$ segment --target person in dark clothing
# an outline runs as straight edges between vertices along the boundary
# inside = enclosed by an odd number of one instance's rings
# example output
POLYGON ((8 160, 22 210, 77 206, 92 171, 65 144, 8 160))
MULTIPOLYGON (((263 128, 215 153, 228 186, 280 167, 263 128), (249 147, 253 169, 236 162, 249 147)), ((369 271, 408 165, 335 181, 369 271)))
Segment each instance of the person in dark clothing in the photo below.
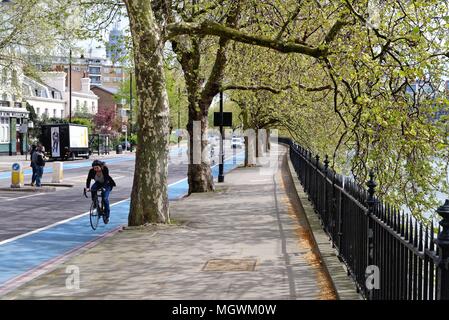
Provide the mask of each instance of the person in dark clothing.
POLYGON ((30 150, 30 158, 31 160, 30 165, 32 169, 32 175, 31 186, 34 186, 36 179, 36 166, 34 162, 33 161, 33 154, 36 150, 36 148, 37 148, 35 144, 32 144, 30 150))
POLYGON ((32 161, 34 164, 36 173, 35 174, 36 187, 41 187, 41 182, 43 174, 45 164, 46 160, 43 150, 42 146, 38 146, 32 156, 32 161))
POLYGON ((103 162, 98 160, 94 160, 92 164, 92 169, 90 169, 86 182, 86 191, 91 191, 93 199, 97 196, 97 190, 103 187, 104 190, 103 195, 103 199, 105 210, 104 214, 106 218, 104 223, 108 223, 109 219, 110 211, 109 195, 112 190, 116 185, 113 179, 109 174, 109 170, 107 166, 103 162), (90 186, 92 180, 95 180, 94 185, 90 186))

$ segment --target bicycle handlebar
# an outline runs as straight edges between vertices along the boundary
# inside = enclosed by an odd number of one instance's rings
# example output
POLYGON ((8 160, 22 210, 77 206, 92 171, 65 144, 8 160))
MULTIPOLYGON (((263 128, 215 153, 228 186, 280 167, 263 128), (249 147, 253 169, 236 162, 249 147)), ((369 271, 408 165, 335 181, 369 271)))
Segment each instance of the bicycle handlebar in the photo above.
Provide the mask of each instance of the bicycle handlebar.
MULTIPOLYGON (((86 187, 85 189, 84 187, 83 195, 87 198, 88 198, 87 191, 86 187)), ((97 192, 98 194, 98 192, 102 193, 106 190, 102 187, 98 189, 97 192)))

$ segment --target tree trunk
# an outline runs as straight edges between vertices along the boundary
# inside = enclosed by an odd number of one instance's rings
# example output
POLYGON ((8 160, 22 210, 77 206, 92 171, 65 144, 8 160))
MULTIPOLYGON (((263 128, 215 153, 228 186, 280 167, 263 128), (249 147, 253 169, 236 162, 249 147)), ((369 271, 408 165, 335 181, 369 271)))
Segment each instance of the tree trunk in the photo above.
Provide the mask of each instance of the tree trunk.
POLYGON ((248 145, 247 146, 247 166, 251 167, 257 165, 256 150, 256 142, 257 136, 252 128, 248 130, 246 130, 247 134, 248 145))
MULTIPOLYGON (((188 170, 189 193, 214 191, 214 185, 208 158, 207 149, 207 137, 206 135, 208 110, 215 96, 219 93, 223 78, 227 61, 226 48, 229 42, 228 38, 219 38, 218 47, 212 68, 205 84, 199 72, 201 66, 200 62, 202 53, 200 46, 201 42, 201 37, 189 37, 190 46, 182 48, 181 44, 174 41, 172 41, 173 48, 177 55, 184 72, 187 90, 189 95, 189 122, 187 128, 189 132, 191 145, 195 145, 194 140, 201 146, 201 161, 192 161, 200 156, 194 154, 196 148, 190 148, 190 160, 188 170), (201 121, 201 137, 192 137, 194 121, 201 121), (197 140, 201 138, 201 143, 197 140)), ((226 26, 235 27, 237 23, 242 0, 232 3, 227 14, 226 21, 226 26)))
POLYGON ((189 159, 188 172, 189 194, 193 193, 214 191, 214 186, 212 172, 210 166, 208 154, 208 143, 206 134, 208 125, 208 117, 207 113, 195 111, 193 108, 189 108, 189 122, 187 128, 190 137, 189 146, 189 159))
POLYGON ((169 126, 169 105, 166 91, 162 52, 164 43, 161 39, 161 34, 153 13, 150 0, 125 0, 129 18, 132 38, 134 47, 134 55, 135 69, 139 107, 137 118, 138 127, 135 169, 128 224, 134 226, 156 222, 169 223, 169 211, 167 190, 169 126))
POLYGON ((270 129, 266 129, 266 148, 267 152, 269 152, 271 148, 270 137, 270 129))
POLYGON ((248 147, 249 145, 248 140, 249 140, 247 136, 244 137, 245 149, 245 155, 244 166, 247 167, 249 166, 249 160, 248 147))
POLYGON ((255 147, 256 153, 255 155, 257 159, 259 156, 259 130, 260 129, 256 128, 255 132, 255 136, 256 142, 255 140, 256 145, 255 147))

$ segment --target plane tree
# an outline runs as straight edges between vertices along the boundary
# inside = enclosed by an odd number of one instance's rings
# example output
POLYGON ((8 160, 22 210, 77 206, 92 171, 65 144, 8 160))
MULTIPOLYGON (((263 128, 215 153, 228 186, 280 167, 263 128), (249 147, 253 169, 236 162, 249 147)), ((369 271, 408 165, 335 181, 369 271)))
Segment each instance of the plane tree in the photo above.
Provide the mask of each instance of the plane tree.
MULTIPOLYGON (((184 71, 189 100, 189 131, 193 130, 193 121, 199 121, 203 134, 207 124, 207 111, 214 97, 219 91, 226 73, 227 55, 230 43, 238 42, 253 46, 264 47, 286 54, 293 53, 308 57, 315 63, 316 70, 322 70, 327 77, 325 84, 332 87, 332 108, 343 127, 336 146, 337 151, 344 146, 354 151, 352 164, 355 175, 362 180, 368 169, 382 167, 375 155, 387 151, 391 158, 402 144, 407 151, 401 157, 410 166, 410 158, 422 169, 431 149, 441 141, 437 128, 425 120, 432 112, 433 104, 422 102, 411 108, 403 91, 418 77, 432 77, 433 81, 441 77, 443 59, 448 55, 444 35, 448 31, 445 22, 447 8, 439 1, 401 1, 381 2, 383 10, 372 15, 369 0, 354 3, 345 0, 335 1, 196 1, 189 3, 182 1, 160 1, 138 0, 125 2, 131 26, 139 100, 139 156, 136 160, 136 172, 131 203, 130 224, 140 224, 151 221, 168 221, 168 209, 166 181, 168 133, 168 102, 163 71, 163 49, 168 41, 176 53, 184 71), (396 143, 388 143, 388 133, 395 133, 396 143), (202 59, 201 52, 216 52, 202 59), (407 143, 411 138, 415 139, 413 144, 407 143)), ((213 188, 209 169, 206 165, 190 163, 189 168, 190 192, 207 191, 213 188)), ((424 177, 415 189, 418 196, 430 182, 424 177)), ((204 138, 200 137, 203 149, 205 147, 204 138)), ((317 83, 306 84, 310 88, 317 83)))

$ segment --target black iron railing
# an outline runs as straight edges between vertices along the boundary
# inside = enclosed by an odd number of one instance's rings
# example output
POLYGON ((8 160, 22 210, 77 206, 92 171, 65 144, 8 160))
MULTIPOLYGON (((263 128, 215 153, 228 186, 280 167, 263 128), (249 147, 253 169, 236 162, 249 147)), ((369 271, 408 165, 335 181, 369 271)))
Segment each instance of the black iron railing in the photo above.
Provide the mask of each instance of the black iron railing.
POLYGON ((442 218, 436 232, 433 223, 426 225, 375 197, 375 187, 374 176, 371 172, 366 190, 351 179, 343 177, 329 168, 327 156, 322 164, 318 156, 313 157, 311 152, 287 138, 279 138, 280 142, 290 146, 290 159, 301 183, 321 221, 322 226, 336 249, 340 260, 344 262, 360 293, 368 300, 449 300, 449 200, 436 210, 442 218))

